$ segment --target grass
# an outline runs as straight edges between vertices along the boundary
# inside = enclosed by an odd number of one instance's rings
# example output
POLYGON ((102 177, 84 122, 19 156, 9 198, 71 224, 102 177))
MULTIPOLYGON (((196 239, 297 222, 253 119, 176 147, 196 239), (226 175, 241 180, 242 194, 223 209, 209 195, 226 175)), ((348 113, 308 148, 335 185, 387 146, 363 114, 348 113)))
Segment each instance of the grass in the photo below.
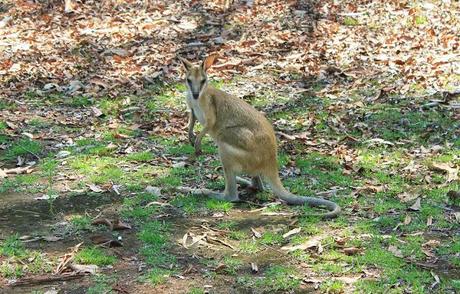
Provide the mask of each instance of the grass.
POLYGON ((148 265, 153 266, 167 265, 169 263, 174 263, 175 259, 172 254, 168 253, 167 249, 169 244, 169 242, 167 234, 169 229, 164 223, 157 221, 150 221, 145 224, 140 231, 138 236, 140 241, 142 241, 143 245, 141 249, 141 253, 145 260, 148 265))
POLYGON ((227 213, 233 208, 233 203, 226 201, 222 201, 214 199, 211 199, 206 201, 206 205, 207 209, 212 210, 210 211, 215 211, 227 213))
POLYGON ((126 159, 130 161, 141 162, 146 162, 150 161, 154 159, 154 155, 150 152, 146 151, 142 152, 139 152, 131 153, 126 156, 126 159))
POLYGON ((75 259, 76 262, 82 264, 87 264, 100 266, 104 266, 113 265, 117 260, 116 256, 110 255, 105 253, 105 251, 99 248, 95 247, 90 247, 88 248, 84 248, 76 254, 75 259))
POLYGON ((158 268, 154 268, 150 270, 144 279, 145 279, 153 285, 155 286, 156 285, 164 283, 170 276, 172 272, 170 270, 158 268))
POLYGON ((112 277, 106 275, 98 274, 92 278, 93 285, 92 286, 88 288, 87 293, 90 294, 110 293, 114 292, 112 290, 112 284, 115 283, 115 279, 112 277))
MULTIPOLYGON (((142 119, 168 116, 171 110, 183 110, 184 104, 178 92, 184 90, 182 85, 163 85, 152 90, 152 96, 142 101, 139 97, 103 97, 97 100, 68 102, 77 107, 98 106, 104 113, 90 138, 76 137, 75 145, 65 147, 72 155, 64 159, 55 160, 53 150, 38 140, 22 139, 8 142, 8 125, 0 122, 1 157, 9 158, 8 167, 19 156, 35 160, 33 152, 41 157, 33 173, 11 176, 1 181, 0 192, 54 193, 63 178, 76 178, 71 184, 83 189, 89 184, 120 185, 123 199, 120 217, 131 222, 140 248, 134 247, 146 267, 141 280, 153 286, 175 280, 175 275, 183 271, 182 254, 212 259, 212 268, 224 263, 222 271, 205 273, 204 279, 225 280, 229 286, 234 287, 231 281, 237 280, 239 287, 250 292, 255 290, 266 293, 287 293, 299 291, 302 274, 299 264, 308 265, 311 275, 323 281, 318 291, 326 293, 344 293, 351 287, 340 281, 340 277, 368 271, 375 272, 376 279, 362 279, 353 284, 357 293, 428 293, 433 280, 431 273, 414 263, 426 263, 430 261, 422 250, 431 237, 427 233, 453 231, 457 226, 451 213, 444 208, 458 205, 446 195, 460 188, 458 182, 446 183, 446 173, 431 170, 432 163, 448 163, 455 168, 460 162, 458 131, 459 124, 448 111, 441 109, 421 109, 396 97, 389 97, 386 103, 365 103, 353 112, 331 111, 336 104, 335 99, 309 94, 298 101, 271 93, 246 98, 258 107, 276 107, 268 115, 276 124, 276 129, 290 134, 309 133, 313 139, 280 140, 279 167, 283 182, 294 194, 309 195, 339 188, 336 192, 324 197, 338 202, 344 210, 340 218, 325 221, 310 215, 318 211, 305 206, 292 207, 282 204, 267 207, 264 212, 289 212, 298 214, 293 217, 260 216, 255 225, 251 219, 233 219, 233 212, 242 213, 259 207, 246 204, 236 204, 177 193, 172 189, 180 185, 223 190, 224 183, 215 145, 208 136, 203 143, 204 155, 193 157, 194 150, 181 133, 175 136, 160 134, 150 135, 142 128, 133 132, 128 126, 138 122, 121 111, 126 107, 145 104, 147 110, 142 119), (229 255, 204 249, 201 254, 180 247, 176 229, 200 230, 197 220, 208 223, 220 236, 238 249, 229 255), (321 240, 323 250, 320 255, 316 247, 288 253, 276 250, 285 245, 299 245, 324 234, 328 236, 321 240), (404 203, 399 198, 403 192, 422 196, 420 211, 407 211, 412 202, 404 203), (162 197, 144 192, 146 185, 162 187, 162 197), (302 228, 301 232, 286 239, 281 236, 294 226, 302 228), (108 128, 108 124, 121 115, 125 120, 123 125, 108 128), (248 274, 251 261, 259 265, 259 273, 252 275, 248 274), (360 252, 352 255, 343 254, 343 248, 358 247, 360 252), (250 228, 264 227, 260 238, 253 237, 250 228), (368 142, 374 138, 380 138, 396 145, 368 142), (387 249, 392 245, 401 251, 402 258, 387 249), (416 173, 405 169, 412 162, 417 165, 416 173), (169 203, 174 207, 149 204, 155 201, 169 203), (185 167, 171 167, 175 162, 187 162, 185 167), (126 146, 132 146, 135 152, 125 154, 126 146), (381 187, 381 191, 368 190, 366 186, 381 187), (278 105, 288 105, 286 109, 276 111, 278 105), (441 146, 437 152, 430 152, 432 146, 441 146), (348 140, 343 130, 357 140, 348 140), (280 254, 288 261, 277 262, 280 254), (408 215, 411 223, 402 224, 408 215), (344 238, 343 244, 338 245, 338 238, 344 238), (433 222, 428 228, 427 220, 432 218, 433 222), (309 117, 316 123, 309 126, 309 117), (175 226, 179 217, 181 226, 175 226)), ((19 235, 13 235, 0 242, 0 274, 8 279, 51 271, 53 265, 45 254, 31 250, 19 240, 19 235)), ((440 238, 440 245, 429 250, 440 260, 456 270, 460 267, 460 245, 458 237, 440 238)), ((104 249, 89 247, 81 250, 76 258, 78 262, 103 266, 116 265, 117 258, 104 249)), ((72 211, 69 221, 80 238, 97 229, 85 213, 72 211)), ((100 275, 94 278, 87 293, 104 293, 110 291, 119 274, 114 271, 113 276, 100 275)), ((34 118, 28 121, 27 130, 33 133, 49 129, 58 130, 51 120, 34 118)), ((441 277, 441 283, 432 291, 447 292, 460 291, 460 280, 441 277)), ((363 95, 375 95, 375 90, 364 89, 350 96, 350 103, 360 101, 363 95)), ((256 203, 275 202, 273 195, 269 189, 254 199, 256 203)), ((189 293, 205 293, 200 285, 190 285, 189 293)), ((50 96, 46 100, 62 103, 66 97, 50 96)), ((344 25, 359 25, 358 20, 344 20, 344 25)), ((74 128, 75 134, 83 130, 74 128)), ((319 91, 324 87, 314 86, 319 91)))
POLYGON ((77 215, 75 216, 73 216, 70 220, 70 222, 75 229, 75 230, 79 231, 86 230, 91 230, 92 226, 91 224, 92 222, 91 218, 89 216, 85 216, 77 215))
POLYGON ((355 26, 359 25, 359 21, 356 19, 352 17, 351 17, 348 16, 343 19, 343 24, 347 26, 355 26))
POLYGON ((23 244, 19 239, 19 235, 15 234, 8 237, 1 243, 0 244, 0 255, 11 257, 23 257, 27 255, 27 252, 23 244))
POLYGON ((336 294, 343 293, 345 288, 345 284, 343 282, 335 280, 328 280, 324 282, 323 282, 320 287, 320 291, 323 293, 327 293, 336 294))
POLYGON ((278 291, 285 292, 292 292, 300 286, 300 278, 297 277, 297 274, 294 268, 277 265, 273 265, 266 269, 264 273, 264 277, 259 279, 245 276, 237 279, 238 283, 245 288, 256 288, 265 293, 270 293, 278 291))
POLYGON ((53 268, 52 264, 44 254, 40 252, 26 249, 23 243, 19 238, 19 235, 15 234, 7 237, 0 245, 0 276, 7 278, 20 278, 27 274, 42 274, 51 272, 53 268), (7 258, 1 258, 2 256, 7 258))
POLYGON ((18 156, 33 155, 39 155, 42 150, 42 145, 40 142, 32 140, 27 138, 28 139, 21 139, 12 143, 6 151, 4 156, 3 157, 4 160, 10 161, 15 160, 18 156))
POLYGON ((271 232, 265 232, 259 240, 258 240, 261 245, 271 246, 275 245, 279 245, 283 240, 283 237, 279 234, 278 234, 271 232))

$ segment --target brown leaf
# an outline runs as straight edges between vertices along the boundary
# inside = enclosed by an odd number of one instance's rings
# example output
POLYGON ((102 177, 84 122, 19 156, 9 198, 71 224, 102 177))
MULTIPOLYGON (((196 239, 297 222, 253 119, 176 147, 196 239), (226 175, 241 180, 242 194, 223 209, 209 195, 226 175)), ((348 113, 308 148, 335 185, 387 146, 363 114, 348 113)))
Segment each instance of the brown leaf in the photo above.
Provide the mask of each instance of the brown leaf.
POLYGON ((459 172, 458 168, 454 168, 450 167, 450 165, 446 163, 433 163, 432 166, 433 169, 445 172, 446 174, 447 172, 447 182, 451 182, 457 180, 458 180, 458 172, 459 172))
POLYGON ((391 244, 388 248, 388 252, 389 251, 392 253, 397 257, 398 257, 402 258, 403 256, 401 250, 399 250, 396 246, 392 245, 391 244))
POLYGON ((91 106, 92 113, 93 111, 94 116, 99 117, 103 115, 103 112, 98 108, 94 106, 92 108, 91 106))
POLYGON ((109 230, 113 230, 114 225, 112 223, 109 219, 105 218, 99 218, 101 219, 96 219, 90 224, 95 225, 106 225, 111 229, 109 230))
POLYGON ((262 234, 255 229, 251 227, 251 230, 256 238, 261 238, 262 236, 262 234))
POLYGON ((298 234, 301 230, 301 228, 299 227, 294 229, 293 229, 284 234, 283 233, 283 238, 287 238, 293 235, 298 234))
POLYGON ((128 224, 123 222, 119 219, 118 219, 113 222, 113 229, 115 230, 119 230, 132 229, 132 227, 128 224))
POLYGON ((432 216, 428 216, 426 224, 427 226, 431 226, 433 222, 433 217, 432 216))
POLYGON ((344 248, 342 249, 344 254, 349 255, 354 255, 363 251, 362 250, 361 248, 353 247, 347 247, 349 248, 344 248))
POLYGON ((61 237, 57 237, 59 236, 50 235, 52 236, 45 236, 41 238, 44 240, 50 242, 54 242, 64 239, 61 237))
POLYGON ((421 208, 421 198, 419 198, 421 197, 417 198, 415 202, 412 206, 408 208, 408 210, 415 211, 419 211, 421 208))
POLYGON ((15 124, 11 122, 7 121, 5 122, 6 124, 9 128, 14 130, 18 128, 19 127, 15 124))
POLYGON ((402 202, 407 203, 405 202, 409 202, 413 200, 414 200, 419 197, 419 195, 412 193, 407 192, 403 192, 403 193, 397 195, 397 196, 401 201, 402 202))
POLYGON ((219 263, 221 264, 218 264, 216 268, 213 270, 216 272, 222 272, 228 267, 223 263, 219 263))
POLYGON ((77 272, 81 272, 86 273, 93 274, 93 275, 99 272, 99 267, 96 265, 84 265, 76 264, 72 264, 71 263, 70 268, 77 272))
POLYGON ((407 213, 403 223, 405 225, 409 225, 411 223, 412 219, 410 215, 408 214, 407 213))
POLYGON ((121 139, 125 139, 130 138, 130 136, 125 134, 117 133, 114 135, 114 138, 121 139))
POLYGON ((440 246, 441 244, 439 240, 436 240, 432 239, 428 241, 423 244, 422 243, 422 247, 436 248, 440 246))
POLYGON ((290 252, 297 250, 305 250, 314 247, 318 247, 319 249, 320 243, 320 238, 316 237, 314 237, 301 244, 292 246, 285 246, 281 247, 281 250, 284 250, 290 252))
POLYGON ((98 186, 94 184, 90 184, 88 185, 90 189, 90 190, 94 192, 99 193, 105 192, 106 191, 102 189, 98 186))

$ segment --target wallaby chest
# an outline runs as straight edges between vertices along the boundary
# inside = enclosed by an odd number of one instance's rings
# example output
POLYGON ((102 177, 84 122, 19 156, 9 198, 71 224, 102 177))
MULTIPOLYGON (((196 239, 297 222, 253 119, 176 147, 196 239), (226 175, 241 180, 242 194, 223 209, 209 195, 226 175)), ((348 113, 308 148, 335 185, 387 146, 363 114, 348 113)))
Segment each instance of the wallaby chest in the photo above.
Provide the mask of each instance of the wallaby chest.
POLYGON ((187 103, 190 109, 194 111, 193 112, 195 116, 200 123, 200 124, 204 125, 205 123, 204 113, 201 106, 200 105, 198 99, 194 99, 191 95, 187 94, 187 103))

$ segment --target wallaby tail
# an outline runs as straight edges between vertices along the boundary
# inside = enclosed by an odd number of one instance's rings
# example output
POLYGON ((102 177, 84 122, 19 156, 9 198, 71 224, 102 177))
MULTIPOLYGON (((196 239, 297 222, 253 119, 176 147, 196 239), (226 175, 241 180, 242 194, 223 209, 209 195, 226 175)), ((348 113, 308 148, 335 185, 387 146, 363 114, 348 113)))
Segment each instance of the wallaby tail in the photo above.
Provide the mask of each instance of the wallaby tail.
POLYGON ((291 205, 302 205, 307 204, 313 207, 323 207, 328 208, 329 212, 322 214, 314 214, 314 216, 319 216, 323 218, 334 218, 338 216, 341 210, 340 206, 335 203, 331 201, 320 198, 314 197, 298 196, 293 194, 286 190, 281 182, 277 171, 275 171, 269 175, 264 175, 267 181, 272 189, 274 194, 279 198, 287 203, 291 205))

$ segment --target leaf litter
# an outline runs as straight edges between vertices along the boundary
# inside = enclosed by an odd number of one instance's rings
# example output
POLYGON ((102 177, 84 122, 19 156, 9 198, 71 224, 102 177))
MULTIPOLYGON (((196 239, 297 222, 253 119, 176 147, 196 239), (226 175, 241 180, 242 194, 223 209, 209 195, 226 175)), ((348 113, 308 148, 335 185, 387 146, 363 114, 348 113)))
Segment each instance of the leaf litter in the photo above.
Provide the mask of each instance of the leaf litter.
MULTIPOLYGON (((65 1, 65 8, 53 3, 51 9, 40 2, 20 1, 0 14, 0 48, 4 54, 0 59, 0 80, 5 87, 0 88, 0 98, 17 106, 16 110, 0 110, 0 114, 7 126, 6 133, 10 138, 27 137, 37 140, 47 140, 60 144, 82 138, 79 133, 65 134, 46 129, 39 131, 24 131, 28 117, 51 117, 62 126, 85 128, 87 139, 99 132, 98 124, 109 115, 98 105, 80 108, 57 106, 45 111, 24 100, 41 101, 50 94, 72 97, 88 97, 95 101, 105 97, 112 99, 125 95, 149 95, 148 86, 159 80, 172 84, 178 81, 180 69, 176 57, 180 55, 194 60, 214 51, 220 58, 210 76, 226 81, 243 76, 242 82, 235 81, 238 96, 245 97, 264 89, 272 89, 294 101, 301 95, 312 92, 321 99, 330 100, 328 125, 339 133, 348 133, 346 121, 362 115, 360 111, 368 103, 384 103, 396 96, 423 100, 424 108, 454 109, 458 103, 457 85, 451 73, 458 72, 458 18, 455 14, 458 4, 444 1, 435 4, 404 1, 366 1, 357 3, 326 1, 314 3, 275 1, 250 1, 235 4, 231 13, 226 15, 215 2, 185 1, 154 5, 139 1, 110 4, 91 0, 82 2, 65 1), (365 102, 353 103, 349 99, 360 88, 368 92, 365 102), (314 90, 310 78, 323 84, 324 89, 314 90), (349 14, 353 19, 353 25, 347 24, 349 14), (426 16, 426 22, 421 23, 419 15, 426 16)), ((288 141, 304 144, 309 150, 337 156, 351 175, 364 170, 355 164, 357 156, 352 144, 363 143, 370 148, 390 148, 408 143, 381 137, 365 123, 357 122, 354 127, 364 133, 362 137, 347 135, 344 140, 326 139, 314 131, 319 117, 312 116, 302 122, 307 127, 299 132, 288 120, 275 122, 284 149, 288 141)), ((167 118, 158 116, 147 123, 141 111, 141 120, 135 121, 136 129, 157 135, 184 138, 185 115, 172 108, 167 118)), ((186 237, 187 244, 220 248, 234 246, 221 235, 210 235, 191 231, 186 237)), ((425 173, 428 183, 430 176, 418 159, 437 155, 439 148, 428 148, 406 154, 414 162, 402 170, 403 174, 425 173)), ((416 213, 421 210, 421 195, 418 190, 399 193, 397 197, 416 213)), ((447 183, 458 182, 458 166, 450 164, 433 164, 432 171, 445 173, 447 183)), ((359 197, 386 192, 390 187, 369 182, 355 189, 359 197)), ((114 191, 118 194, 123 193, 122 186, 112 182, 110 186, 89 184, 87 188, 96 193, 114 191)), ((128 153, 138 150, 129 134, 115 133, 116 138, 128 142, 122 149, 128 153)), ((159 159, 155 159, 152 164, 161 162, 177 168, 186 167, 187 161, 177 161, 164 155, 159 159)), ((285 105, 279 102, 261 109, 269 113, 286 109, 285 105)), ((290 212, 264 211, 261 216, 273 217, 297 215, 290 212)), ((1 165, 0 178, 8 178, 16 173, 1 165)), ((304 249, 320 250, 321 243, 312 242, 303 244, 304 249)), ((343 247, 343 253, 358 254, 360 248, 343 247)), ((111 142, 106 148, 119 153, 122 147, 111 142)), ((402 224, 410 225, 416 218, 407 214, 402 224)), ((112 130, 125 119, 121 116, 114 119, 112 130)), ((407 112, 421 103, 415 103, 400 109, 407 112)), ((167 202, 153 201, 147 205, 165 206, 167 202)), ((19 161, 24 163, 35 156, 30 153, 19 161)), ((31 174, 35 169, 20 170, 19 174, 31 174)), ((127 103, 123 108, 144 107, 127 103)), ((113 228, 113 219, 102 223, 113 228)), ((58 152, 64 161, 68 154, 58 152)), ((216 180, 216 174, 209 174, 209 179, 216 180)), ((290 238, 300 233, 296 232, 283 238, 290 238)), ((454 211, 452 215, 459 220, 458 212, 454 211)), ((427 227, 434 222, 427 218, 427 227)), ((153 195, 161 193, 152 188, 153 195)), ((399 255, 397 248, 391 248, 399 255)))

